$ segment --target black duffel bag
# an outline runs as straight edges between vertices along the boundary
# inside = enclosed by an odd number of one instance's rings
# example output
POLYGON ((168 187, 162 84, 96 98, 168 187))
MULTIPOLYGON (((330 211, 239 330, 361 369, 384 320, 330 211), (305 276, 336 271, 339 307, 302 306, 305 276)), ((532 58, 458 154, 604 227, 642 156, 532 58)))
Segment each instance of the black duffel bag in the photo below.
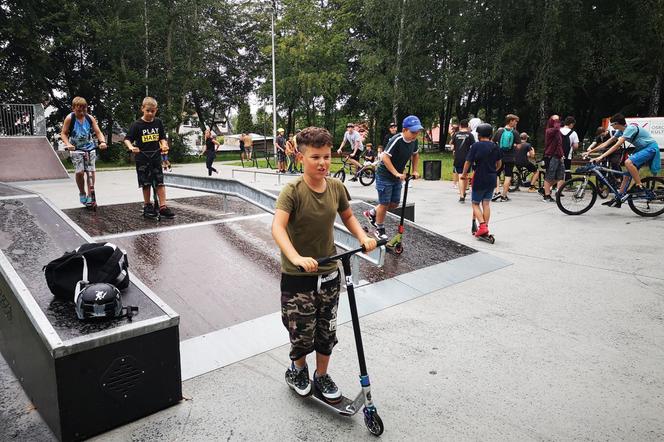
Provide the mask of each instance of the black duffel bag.
POLYGON ((48 286, 57 299, 73 300, 77 283, 83 281, 90 283, 109 283, 122 290, 129 286, 128 262, 127 255, 122 249, 111 243, 86 243, 71 252, 67 252, 62 256, 50 262, 43 268, 48 286))

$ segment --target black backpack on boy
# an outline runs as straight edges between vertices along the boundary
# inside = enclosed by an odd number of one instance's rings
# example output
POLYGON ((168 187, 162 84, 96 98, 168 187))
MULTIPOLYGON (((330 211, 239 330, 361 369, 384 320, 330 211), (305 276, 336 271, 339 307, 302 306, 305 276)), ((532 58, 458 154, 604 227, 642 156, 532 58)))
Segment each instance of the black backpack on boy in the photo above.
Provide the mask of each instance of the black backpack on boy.
POLYGON ((86 243, 71 252, 67 252, 62 256, 50 262, 43 268, 48 286, 56 298, 73 301, 78 281, 84 281, 90 283, 109 283, 122 290, 128 287, 129 283, 128 264, 127 255, 122 249, 111 243, 86 243))

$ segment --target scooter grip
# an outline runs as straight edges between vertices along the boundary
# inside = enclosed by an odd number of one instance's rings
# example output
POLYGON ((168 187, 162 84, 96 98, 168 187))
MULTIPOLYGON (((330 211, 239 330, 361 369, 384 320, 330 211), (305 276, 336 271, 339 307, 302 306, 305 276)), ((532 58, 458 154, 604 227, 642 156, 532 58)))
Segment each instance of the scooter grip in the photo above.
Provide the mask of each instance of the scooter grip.
POLYGON ((380 247, 385 245, 390 241, 387 239, 381 239, 377 241, 377 247, 380 247))

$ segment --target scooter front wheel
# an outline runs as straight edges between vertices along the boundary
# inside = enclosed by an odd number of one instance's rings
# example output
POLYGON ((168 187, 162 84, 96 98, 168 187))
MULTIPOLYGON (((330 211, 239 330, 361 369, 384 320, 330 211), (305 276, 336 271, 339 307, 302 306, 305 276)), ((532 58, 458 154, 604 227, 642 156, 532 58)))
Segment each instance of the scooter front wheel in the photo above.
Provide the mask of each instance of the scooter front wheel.
POLYGON ((366 409, 364 411, 364 416, 365 424, 370 433, 375 436, 380 436, 384 431, 384 426, 382 420, 378 414, 375 410, 370 411, 366 409))
POLYGON ((399 255, 403 253, 403 246, 400 242, 395 245, 393 250, 395 254, 399 255))

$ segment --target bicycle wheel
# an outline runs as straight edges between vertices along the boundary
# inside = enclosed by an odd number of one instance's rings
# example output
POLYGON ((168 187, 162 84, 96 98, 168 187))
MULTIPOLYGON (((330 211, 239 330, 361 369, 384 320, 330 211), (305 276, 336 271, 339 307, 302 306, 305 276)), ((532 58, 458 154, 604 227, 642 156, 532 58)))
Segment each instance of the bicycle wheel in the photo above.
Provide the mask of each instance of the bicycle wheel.
POLYGON ((375 172, 373 168, 367 168, 363 169, 360 175, 359 179, 362 185, 366 186, 370 186, 375 180, 375 172))
POLYGON ((561 188, 556 193, 556 202, 559 209, 563 212, 569 215, 579 215, 588 211, 593 205, 597 198, 597 187, 586 177, 575 177, 565 182, 561 188))
POLYGON ((653 217, 664 213, 664 179, 660 177, 645 177, 642 181, 644 187, 652 192, 652 194, 647 196, 646 192, 640 192, 632 196, 628 199, 628 203, 632 211, 641 216, 646 217, 653 217))
POLYGON ((342 183, 345 182, 346 174, 344 169, 343 168, 338 171, 334 173, 333 177, 339 179, 342 183))

